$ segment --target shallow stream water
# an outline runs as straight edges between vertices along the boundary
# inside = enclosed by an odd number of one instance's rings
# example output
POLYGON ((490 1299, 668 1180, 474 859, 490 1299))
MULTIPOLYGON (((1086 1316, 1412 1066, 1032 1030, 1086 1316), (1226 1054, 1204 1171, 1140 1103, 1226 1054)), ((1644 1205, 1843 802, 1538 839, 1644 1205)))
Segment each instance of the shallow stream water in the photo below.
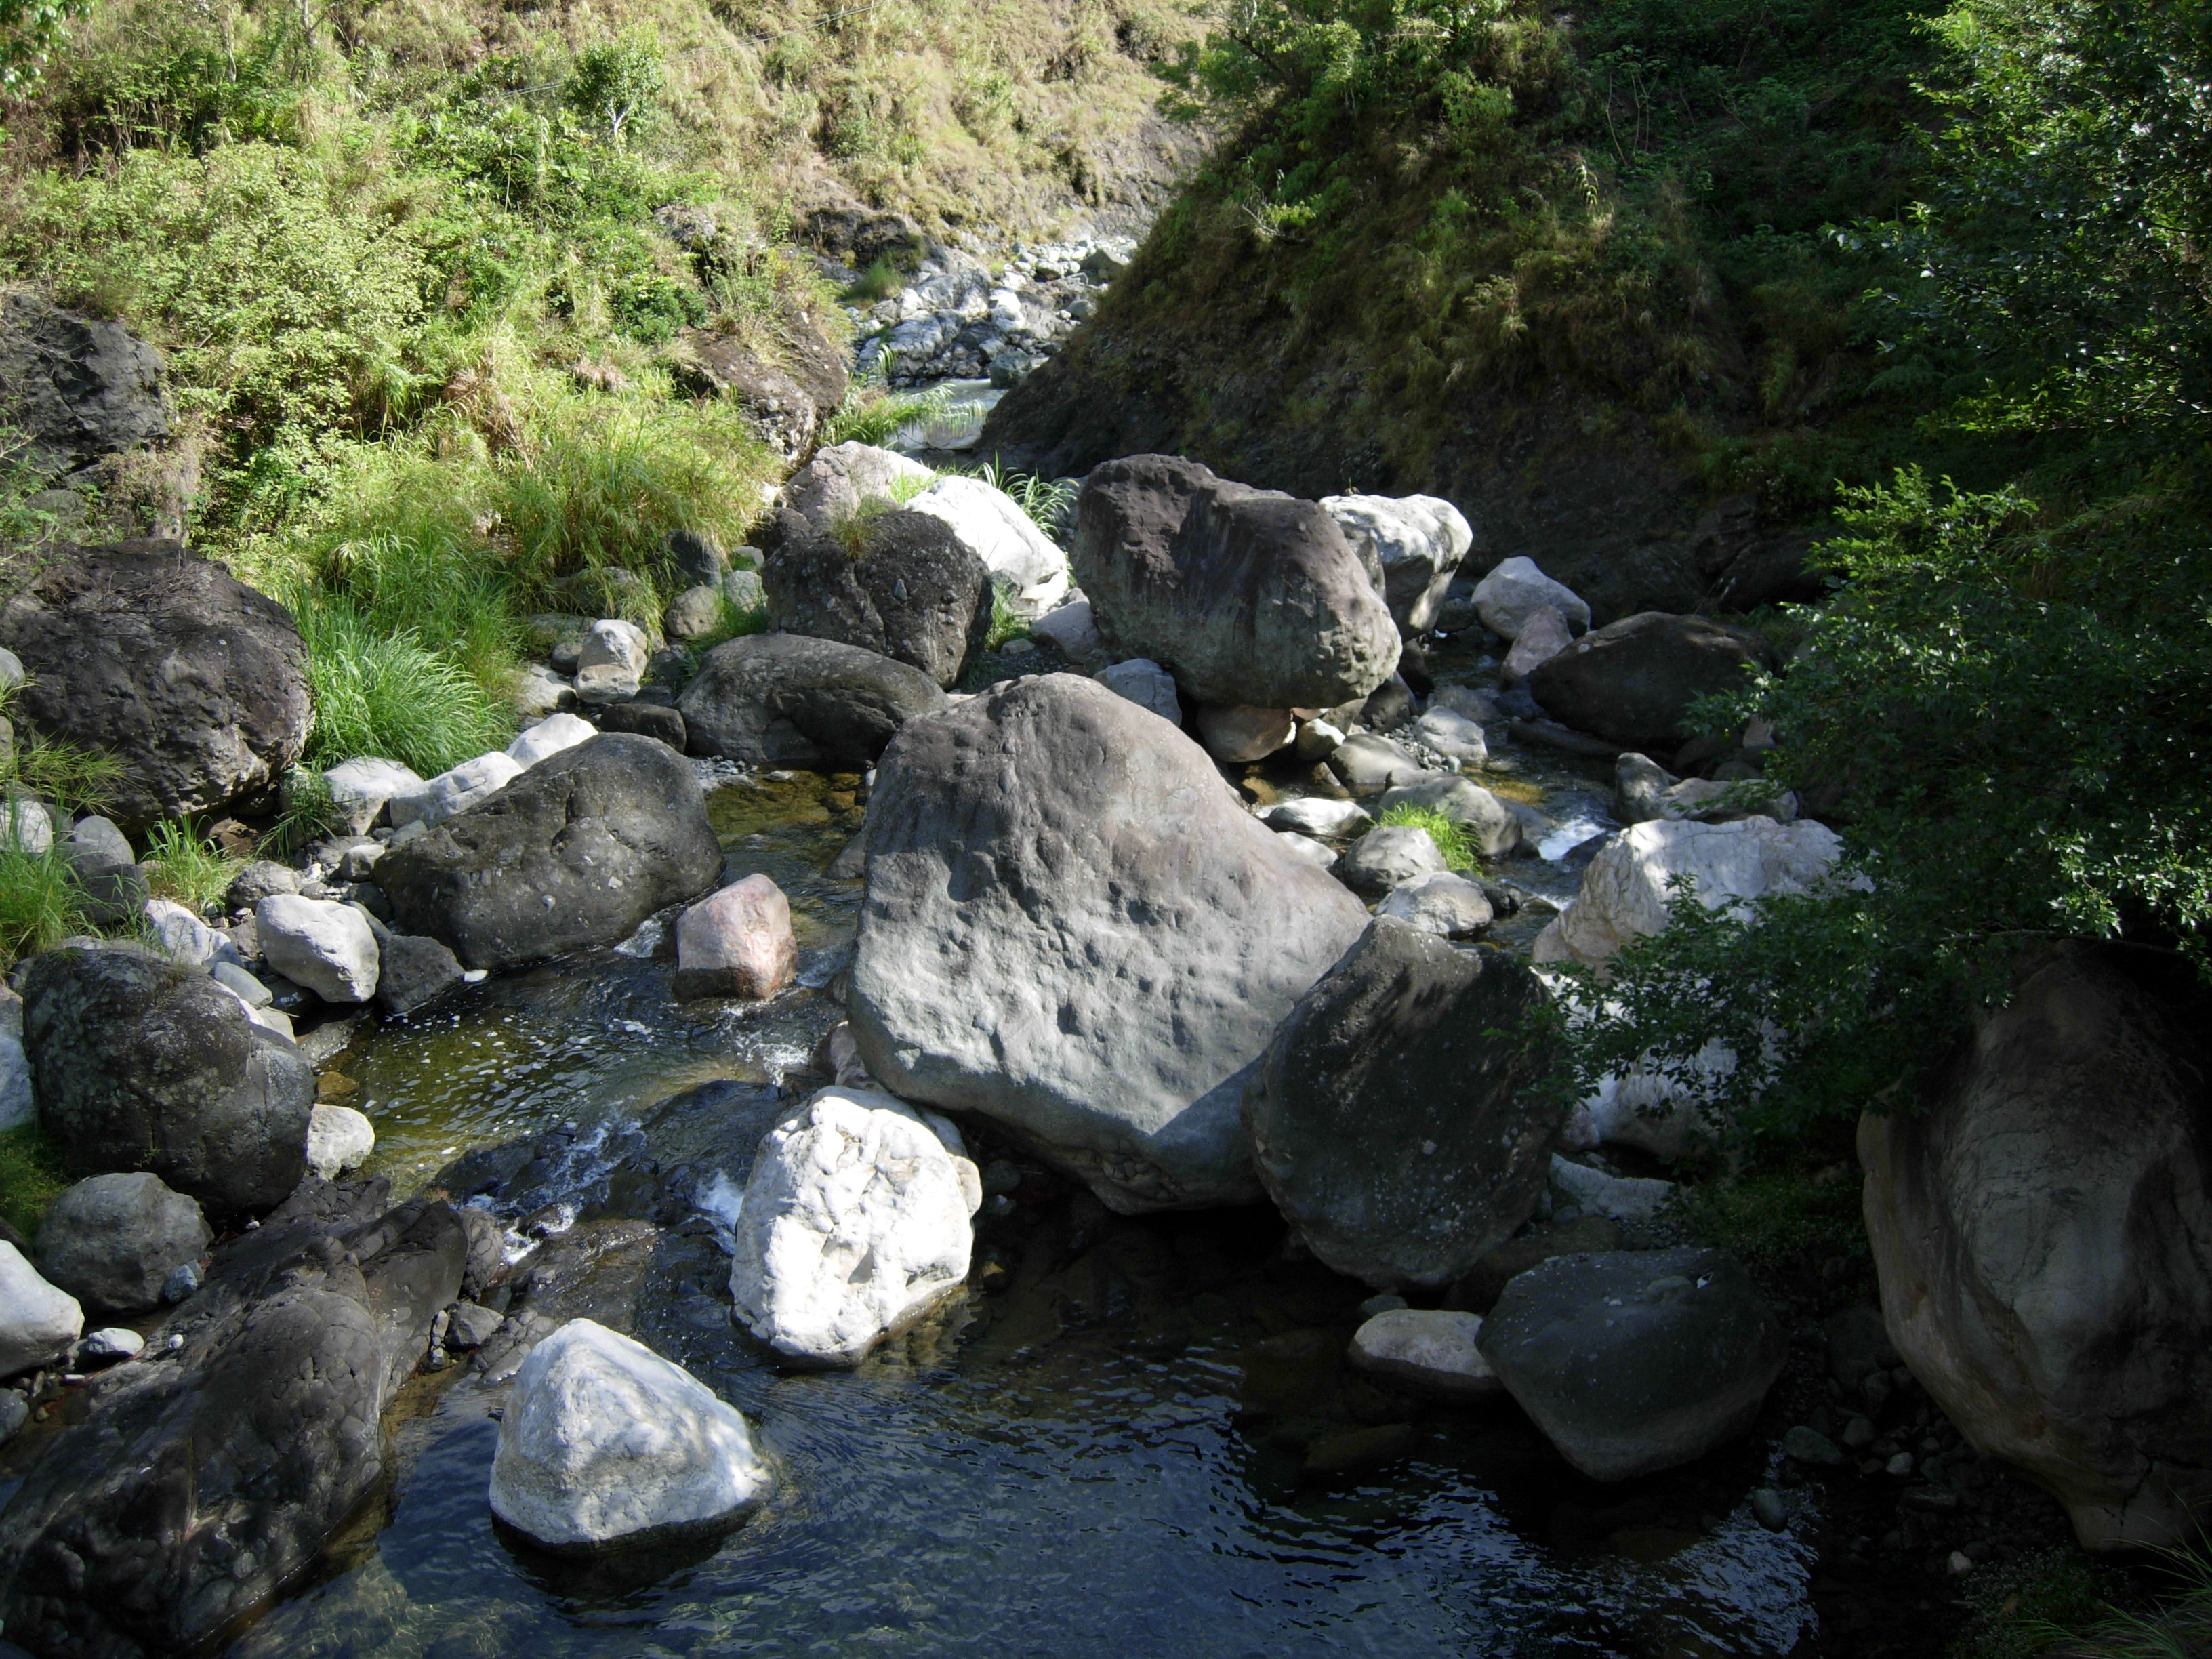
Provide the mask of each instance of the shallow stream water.
MULTIPOLYGON (((731 1326, 711 1225, 698 1217, 633 1249, 641 1334, 744 1412, 782 1474, 776 1498, 738 1533, 686 1553, 586 1566, 547 1557, 495 1527, 485 1493, 497 1432, 459 1371, 413 1385, 401 1475, 313 1585, 272 1610, 231 1648, 237 1659, 934 1654, 1152 1656, 1745 1655, 1786 1653, 1809 1624, 1810 1547, 1753 1521, 1747 1493, 1767 1477, 1766 1450, 1751 1442, 1655 1480, 1603 1488, 1575 1476, 1513 1407, 1443 1408, 1383 1392, 1340 1368, 1364 1289, 1297 1258, 1268 1210, 1122 1219, 1030 1165, 1013 1217, 983 1225, 967 1300, 848 1374, 783 1374, 731 1326)), ((732 876, 764 870, 791 896, 802 942, 802 988, 763 1005, 673 1000, 671 961, 651 926, 636 941, 467 988, 422 1018, 383 1025, 335 1062, 379 1128, 374 1170, 410 1193, 471 1149, 571 1125, 577 1145, 597 1146, 702 1085, 725 1079, 752 1112, 841 1014, 830 999, 854 928, 860 884, 823 873, 859 822, 851 780, 799 774, 732 784, 709 796, 732 876)), ((1488 781, 1519 786, 1561 823, 1595 822, 1605 798, 1584 763, 1519 748, 1488 781)), ((1493 872, 1532 892, 1571 893, 1569 867, 1523 856, 1493 872)), ((1515 932, 1523 940, 1550 913, 1534 906, 1515 932)), ((979 1131, 978 1158, 1004 1155, 979 1131)))

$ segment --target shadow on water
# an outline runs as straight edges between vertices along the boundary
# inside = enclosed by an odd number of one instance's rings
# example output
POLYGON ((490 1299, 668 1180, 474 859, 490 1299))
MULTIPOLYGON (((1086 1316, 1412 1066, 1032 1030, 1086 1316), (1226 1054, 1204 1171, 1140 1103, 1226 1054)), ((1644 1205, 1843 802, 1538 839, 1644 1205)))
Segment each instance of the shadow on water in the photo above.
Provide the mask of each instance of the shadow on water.
POLYGON ((1767 1474, 1754 1443, 1630 1487, 1599 1487, 1576 1476, 1512 1407, 1442 1407, 1382 1389, 1342 1364, 1364 1289, 1293 1255, 1268 1209, 1120 1218, 976 1127, 973 1152, 1017 1165, 1012 1213, 983 1222, 965 1298, 847 1373, 782 1373, 734 1327, 711 1215, 671 1213, 742 1177, 753 1139, 779 1108, 773 1084, 838 1016, 828 994, 851 939, 860 884, 823 873, 859 823, 853 780, 794 775, 715 792, 710 805, 734 876, 763 869, 793 897, 811 983, 764 1005, 674 1002, 665 932, 472 988, 419 1021, 385 1025, 342 1060, 379 1127, 378 1165, 404 1192, 442 1170, 457 1198, 497 1190, 505 1214, 567 1195, 574 1227, 538 1257, 526 1307, 555 1320, 586 1313, 636 1333, 744 1412, 782 1479, 763 1510, 722 1540, 582 1563, 544 1553, 496 1527, 485 1497, 497 1430, 459 1383, 405 1428, 407 1450, 380 1528, 328 1577, 277 1607, 230 1650, 237 1659, 601 1659, 890 1653, 1132 1656, 1618 1655, 1648 1659, 1787 1653, 1807 1627, 1810 1547, 1753 1522, 1747 1496, 1767 1474), (659 1212, 625 1207, 624 1170, 646 1170, 659 1212))

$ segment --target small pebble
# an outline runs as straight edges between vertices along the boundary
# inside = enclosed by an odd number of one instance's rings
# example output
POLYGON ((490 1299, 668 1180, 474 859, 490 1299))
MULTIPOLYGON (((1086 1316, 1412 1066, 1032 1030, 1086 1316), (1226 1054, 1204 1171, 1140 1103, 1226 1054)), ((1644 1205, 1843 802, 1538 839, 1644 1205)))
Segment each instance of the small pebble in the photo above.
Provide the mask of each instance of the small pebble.
POLYGON ((1976 1565, 1972 1559, 1962 1551, 1955 1550, 1949 1554, 1947 1565, 1951 1574, 1962 1577, 1972 1572, 1976 1565))
POLYGON ((1853 1417, 1846 1425, 1842 1435, 1842 1444, 1854 1449, 1863 1449, 1872 1443, 1878 1434, 1875 1425, 1867 1417, 1853 1417))
POLYGON ((1889 1459, 1885 1467, 1885 1471, 1888 1475, 1898 1478, 1907 1478, 1912 1474, 1915 1465, 1912 1455, 1908 1452, 1899 1452, 1889 1459))

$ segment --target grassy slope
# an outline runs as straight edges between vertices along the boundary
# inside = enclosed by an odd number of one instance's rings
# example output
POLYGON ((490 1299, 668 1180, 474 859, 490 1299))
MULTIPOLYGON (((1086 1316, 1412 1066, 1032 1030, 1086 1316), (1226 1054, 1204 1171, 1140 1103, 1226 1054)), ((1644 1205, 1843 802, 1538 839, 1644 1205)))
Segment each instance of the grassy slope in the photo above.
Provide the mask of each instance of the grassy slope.
POLYGON ((182 434, 166 452, 117 467, 106 487, 115 521, 176 527, 297 609, 315 661, 319 759, 375 748, 431 771, 500 738, 522 618, 549 608, 659 617, 662 536, 678 526, 741 540, 776 469, 730 410, 682 391, 683 330, 702 325, 738 335, 773 357, 811 328, 838 337, 843 314, 788 233, 796 213, 855 195, 946 234, 1048 231, 1073 203, 1109 206, 1152 119, 1149 60, 1189 33, 1174 0, 892 0, 830 22, 811 6, 646 0, 528 8, 411 0, 328 7, 310 39, 283 0, 105 0, 78 22, 34 98, 7 110, 0 275, 125 321, 165 351, 182 434), (707 246, 680 246, 654 215, 674 204, 719 228, 707 246))
POLYGON ((1328 79, 1294 72, 1210 100, 1240 132, 1158 224, 1132 270, 1060 362, 1007 399, 990 436, 1072 467, 1141 445, 1192 453, 1251 481, 1314 493, 1340 488, 1431 489, 1480 504, 1492 520, 1540 548, 1548 513, 1565 541, 1674 534, 1713 495, 1756 490, 1771 522, 1824 512, 1838 480, 1881 477, 1942 381, 1936 368, 1887 360, 1854 316, 1865 267, 1828 228, 1893 212, 1911 198, 1919 161, 1911 82, 1929 63, 1924 0, 1598 0, 1570 20, 1507 0, 1445 47, 1417 51, 1429 8, 1349 1, 1314 7, 1337 33, 1328 79))

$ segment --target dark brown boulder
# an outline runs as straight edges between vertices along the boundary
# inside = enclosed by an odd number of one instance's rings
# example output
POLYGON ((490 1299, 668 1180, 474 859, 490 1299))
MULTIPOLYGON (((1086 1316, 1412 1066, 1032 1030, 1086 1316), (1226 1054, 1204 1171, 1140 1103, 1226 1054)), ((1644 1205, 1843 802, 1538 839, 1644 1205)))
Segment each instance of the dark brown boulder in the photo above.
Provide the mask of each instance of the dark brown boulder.
POLYGON ((758 764, 856 769, 872 763, 906 720, 945 708, 945 694, 933 679, 916 668, 860 647, 794 633, 742 636, 708 651, 696 677, 678 700, 690 752, 758 764))
POLYGON ((927 514, 896 510, 871 520, 860 519, 847 531, 854 544, 832 533, 787 537, 769 556, 761 570, 771 623, 780 629, 860 647, 918 668, 941 687, 951 687, 988 638, 993 611, 993 584, 980 559, 945 521, 927 514))
POLYGON ((223 568, 167 540, 135 540, 103 547, 58 546, 34 579, 0 608, 0 643, 20 658, 30 678, 17 708, 39 732, 119 757, 126 767, 112 814, 126 826, 193 816, 268 798, 303 749, 312 719, 305 648, 290 614, 275 600, 240 583, 223 568))
POLYGON ((1750 670, 1778 666, 1777 655, 1763 635, 1699 617, 1647 611, 1590 632, 1538 666, 1529 677, 1527 688, 1547 713, 1565 724, 1640 752, 1670 752, 1691 736, 1684 721, 1692 704, 1705 696, 1746 687, 1750 670))

